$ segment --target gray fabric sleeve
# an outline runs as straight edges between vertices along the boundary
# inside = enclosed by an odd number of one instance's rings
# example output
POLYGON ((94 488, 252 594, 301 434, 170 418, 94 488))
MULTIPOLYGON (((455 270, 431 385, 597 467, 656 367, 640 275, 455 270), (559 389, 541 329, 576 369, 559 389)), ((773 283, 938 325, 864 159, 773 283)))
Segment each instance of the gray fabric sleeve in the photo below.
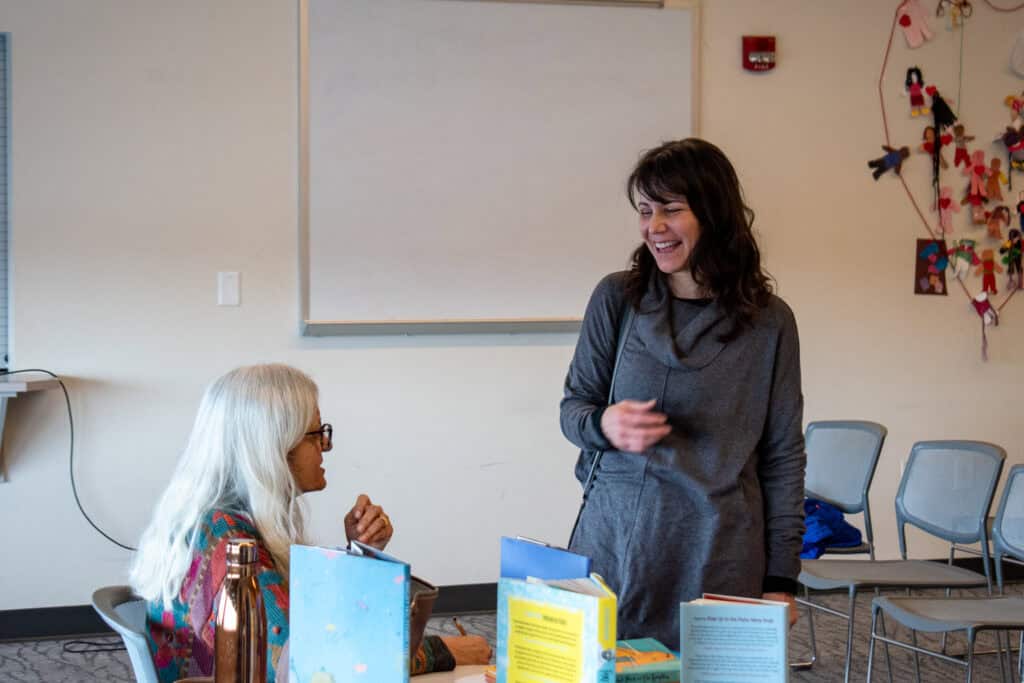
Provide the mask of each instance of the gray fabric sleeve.
POLYGON ((780 331, 775 353, 772 386, 766 423, 759 447, 758 473, 762 488, 765 512, 766 554, 766 576, 796 579, 800 571, 800 554, 804 529, 803 494, 806 460, 802 427, 803 403, 797 326, 792 312, 780 299, 779 304, 780 331))
POLYGON ((562 432, 568 440, 584 450, 604 450, 612 447, 600 428, 600 419, 607 405, 617 349, 619 327, 625 304, 624 293, 625 272, 607 275, 596 287, 587 306, 575 352, 566 377, 563 398, 560 405, 560 420, 562 432))

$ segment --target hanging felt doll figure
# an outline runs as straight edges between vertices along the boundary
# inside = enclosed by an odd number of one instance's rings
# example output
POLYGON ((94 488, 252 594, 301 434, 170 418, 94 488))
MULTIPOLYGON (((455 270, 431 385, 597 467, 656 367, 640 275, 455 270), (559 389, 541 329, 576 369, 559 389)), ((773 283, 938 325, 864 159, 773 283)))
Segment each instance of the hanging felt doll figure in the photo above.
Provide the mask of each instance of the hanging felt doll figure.
POLYGON ((1024 253, 1024 242, 1021 231, 1017 229, 1011 229, 1006 240, 1000 248, 999 253, 1003 254, 1002 263, 1007 266, 1008 284, 1008 289, 1012 290, 1021 288, 1024 284, 1022 277, 1022 253, 1024 253))
POLYGON ((973 141, 975 137, 966 134, 965 128, 963 124, 957 123, 953 128, 953 134, 956 146, 954 166, 958 168, 962 162, 965 166, 969 166, 969 155, 967 149, 967 143, 973 141))
POLYGON ((1000 184, 1007 185, 1008 179, 1001 169, 1001 160, 997 157, 993 157, 990 162, 987 174, 986 190, 989 198, 998 201, 1003 201, 1004 199, 1001 191, 1000 184))
POLYGON ((976 150, 971 155, 971 162, 969 166, 965 167, 963 174, 970 175, 970 186, 968 192, 969 195, 979 195, 987 200, 988 196, 986 184, 988 173, 988 168, 985 164, 985 152, 982 150, 976 150))
POLYGON ((970 205, 970 214, 972 224, 976 226, 985 225, 987 222, 987 214, 983 204, 988 200, 980 194, 967 194, 961 201, 961 205, 970 205))
POLYGON ((910 104, 911 116, 916 117, 920 115, 927 115, 930 111, 925 105, 924 92, 925 86, 920 68, 915 65, 907 69, 904 88, 904 94, 909 96, 910 104))
POLYGON ((953 231, 952 222, 953 213, 960 213, 960 205, 953 200, 953 189, 947 186, 941 187, 940 197, 937 202, 933 205, 932 210, 937 210, 939 214, 939 225, 941 234, 948 234, 953 231))
POLYGON ((932 111, 936 128, 941 131, 952 126, 956 123, 957 118, 946 101, 940 94, 934 85, 925 86, 925 92, 932 97, 932 111))
POLYGON ((981 317, 984 325, 994 325, 998 326, 998 311, 991 305, 986 292, 981 292, 973 298, 972 303, 975 309, 981 317))
POLYGON ((976 240, 965 238, 953 242, 951 247, 946 251, 949 258, 948 265, 955 277, 961 280, 970 273, 971 267, 980 265, 980 261, 975 250, 976 244, 976 240))
POLYGON ((877 181, 882 174, 891 169, 896 175, 900 174, 903 161, 909 157, 910 152, 908 147, 904 146, 897 149, 886 145, 881 146, 887 154, 876 159, 869 161, 867 165, 874 170, 872 172, 873 178, 877 181))
POLYGON ((1024 192, 1021 192, 1018 196, 1019 200, 1015 208, 1017 212, 1021 231, 1024 232, 1024 192))
POLYGON ((1011 224, 1011 216, 1009 208, 1004 205, 1000 205, 987 214, 987 233, 990 238, 1002 240, 1002 230, 1011 224))
POLYGON ((1024 92, 1020 95, 1009 95, 1004 99, 1004 103, 1010 110, 1011 126, 1015 129, 1020 130, 1024 121, 1022 117, 1022 109, 1024 109, 1024 92))
POLYGON ((941 168, 946 170, 949 166, 941 149, 943 145, 947 145, 952 141, 953 137, 947 133, 941 136, 940 144, 936 145, 935 127, 930 125, 925 127, 922 137, 923 141, 919 148, 919 150, 932 156, 937 155, 941 168))
POLYGON ((1004 272, 1002 268, 995 261, 993 249, 983 249, 980 257, 981 263, 974 273, 977 275, 982 275, 982 291, 993 294, 997 294, 995 274, 1004 272))
POLYGON ((926 41, 931 39, 933 35, 927 19, 927 12, 918 0, 906 0, 899 8, 897 12, 897 22, 900 26, 905 37, 908 47, 912 49, 919 47, 926 41))

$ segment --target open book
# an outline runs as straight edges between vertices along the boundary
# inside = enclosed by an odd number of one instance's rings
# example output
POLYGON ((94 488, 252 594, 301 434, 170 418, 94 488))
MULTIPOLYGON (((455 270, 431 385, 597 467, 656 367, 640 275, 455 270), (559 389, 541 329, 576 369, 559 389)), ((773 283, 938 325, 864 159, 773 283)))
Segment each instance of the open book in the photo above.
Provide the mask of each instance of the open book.
POLYGON ((586 578, 552 580, 500 578, 498 589, 498 608, 496 665, 497 683, 615 683, 615 658, 617 601, 615 595, 596 573, 586 578))
POLYGON ((787 659, 788 603, 712 594, 705 594, 701 599, 680 604, 681 683, 732 683, 738 681, 753 683, 786 683, 789 670, 787 659))

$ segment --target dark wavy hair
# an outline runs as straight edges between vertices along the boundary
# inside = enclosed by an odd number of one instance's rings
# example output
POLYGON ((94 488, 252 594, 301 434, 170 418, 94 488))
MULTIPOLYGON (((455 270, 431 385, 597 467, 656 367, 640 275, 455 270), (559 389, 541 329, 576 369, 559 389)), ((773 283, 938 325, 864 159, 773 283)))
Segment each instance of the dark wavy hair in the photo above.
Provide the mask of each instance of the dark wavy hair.
MULTIPOLYGON (((695 282, 714 296, 733 324, 720 338, 727 342, 750 325, 757 311, 767 305, 772 291, 771 277, 761 267, 760 252, 752 231, 754 213, 744 202, 737 174, 730 161, 717 146, 696 137, 668 142, 648 151, 642 156, 628 179, 626 189, 629 202, 636 210, 638 193, 661 204, 684 198, 701 226, 700 236, 689 257, 688 266, 695 282)), ((631 268, 626 285, 627 298, 637 310, 653 276, 661 278, 667 289, 669 277, 660 271, 646 244, 642 244, 633 252, 631 268)))

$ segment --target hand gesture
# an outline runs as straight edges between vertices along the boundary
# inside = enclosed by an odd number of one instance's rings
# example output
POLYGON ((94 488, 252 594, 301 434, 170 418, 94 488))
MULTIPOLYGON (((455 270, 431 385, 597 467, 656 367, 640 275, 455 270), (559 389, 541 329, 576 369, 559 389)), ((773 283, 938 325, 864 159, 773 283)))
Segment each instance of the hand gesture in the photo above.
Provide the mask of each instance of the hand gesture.
POLYGON ((652 399, 648 401, 623 400, 608 407, 604 412, 601 419, 601 430, 614 447, 621 451, 641 453, 671 433, 671 426, 667 424, 667 416, 663 413, 652 411, 656 401, 652 399))
POLYGON ((762 599, 787 603, 789 606, 788 614, 789 620, 789 626, 792 627, 797 621, 799 617, 798 606, 794 595, 788 593, 778 592, 771 592, 762 594, 762 599))
POLYGON ((393 529, 390 519, 380 506, 374 505, 366 494, 360 494, 354 506, 344 517, 345 534, 348 540, 355 540, 372 546, 382 551, 393 535, 393 529))

